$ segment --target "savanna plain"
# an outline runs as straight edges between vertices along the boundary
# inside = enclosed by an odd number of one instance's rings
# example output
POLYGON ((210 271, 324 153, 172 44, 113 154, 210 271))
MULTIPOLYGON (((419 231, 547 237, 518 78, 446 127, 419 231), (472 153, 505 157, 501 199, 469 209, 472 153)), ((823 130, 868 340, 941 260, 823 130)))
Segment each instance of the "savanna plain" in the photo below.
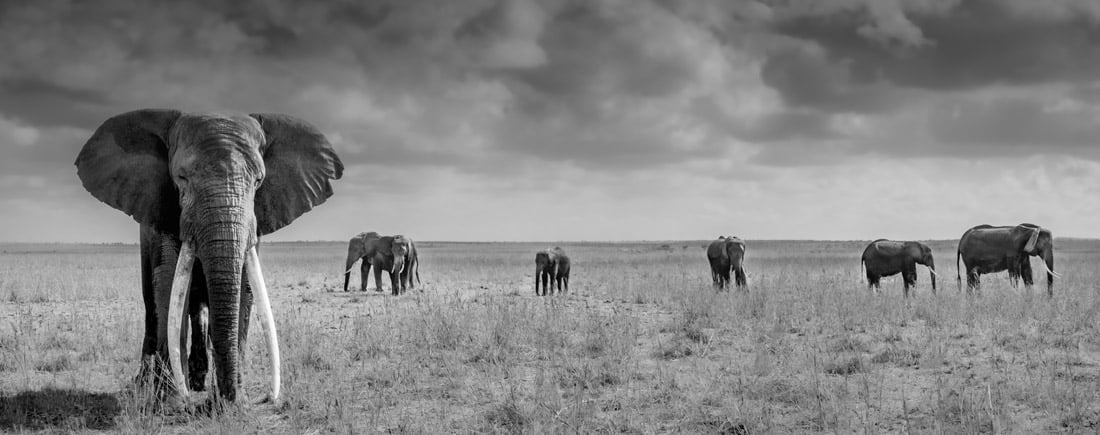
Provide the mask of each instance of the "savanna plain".
MULTIPOLYGON (((251 404, 262 398, 269 369, 258 327, 251 328, 245 377, 249 404, 214 415, 190 416, 156 411, 147 392, 130 383, 138 370, 143 319, 136 245, 0 244, 0 431, 101 431, 142 433, 984 433, 1095 432, 1100 426, 1100 333, 1098 329, 1100 241, 1057 238, 1055 254, 1058 272, 1053 299, 1046 296, 1045 281, 1033 288, 1013 287, 1004 273, 984 276, 981 292, 970 296, 956 285, 955 241, 931 241, 940 273, 938 294, 931 294, 927 271, 921 267, 914 297, 903 300, 900 277, 885 278, 879 295, 868 291, 860 278, 859 256, 867 242, 747 241, 748 291, 714 291, 701 241, 561 244, 574 260, 570 293, 536 298, 533 287, 534 253, 546 243, 419 243, 422 285, 397 298, 375 290, 342 292, 345 242, 267 243, 260 250, 276 316, 283 361, 283 397, 279 404, 251 404)), ((360 288, 356 267, 349 288, 360 288)))

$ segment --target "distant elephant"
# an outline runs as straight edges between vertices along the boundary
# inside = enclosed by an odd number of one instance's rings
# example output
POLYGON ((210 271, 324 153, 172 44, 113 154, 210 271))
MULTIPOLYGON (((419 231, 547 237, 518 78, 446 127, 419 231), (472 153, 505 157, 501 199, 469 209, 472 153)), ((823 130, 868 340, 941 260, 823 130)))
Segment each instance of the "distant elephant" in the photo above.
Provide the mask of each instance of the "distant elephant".
POLYGON ((346 292, 352 267, 357 260, 362 259, 361 270, 361 291, 365 291, 369 271, 373 267, 376 286, 376 291, 382 292, 381 272, 386 271, 390 276, 392 294, 396 296, 415 286, 413 277, 419 284, 418 263, 418 256, 415 245, 411 238, 403 235, 387 236, 381 236, 375 232, 359 233, 349 241, 348 254, 346 259, 344 288, 346 292))
POLYGON ((236 400, 241 383, 243 356, 254 296, 273 366, 269 400, 278 400, 280 391, 279 351, 274 322, 256 248, 260 237, 278 230, 333 195, 331 181, 341 177, 343 166, 327 139, 314 127, 299 119, 279 114, 210 114, 148 109, 124 113, 106 120, 83 146, 75 163, 82 185, 97 199, 133 217, 140 225, 141 282, 145 309, 145 330, 142 348, 142 373, 159 373, 167 362, 173 374, 162 391, 186 401, 188 385, 197 390, 204 387, 206 345, 199 314, 203 305, 209 304, 209 335, 212 343, 219 398, 230 401, 236 400), (191 359, 180 330, 192 329, 191 359), (187 308, 192 317, 185 323, 182 311, 187 308), (190 360, 187 374, 180 361, 190 360))
MULTIPOLYGON (((980 225, 967 230, 960 239, 957 252, 957 263, 961 260, 967 272, 967 286, 968 292, 980 288, 980 275, 1008 270, 1010 279, 1023 278, 1024 284, 1029 287, 1033 285, 1030 256, 1039 256, 1042 260, 1042 264, 1047 273, 1048 295, 1053 296, 1053 279, 1059 275, 1054 272, 1053 237, 1050 230, 1033 224, 1025 223, 1015 226, 1002 226, 980 225)), ((961 290, 961 266, 957 275, 958 284, 961 290)))
POLYGON ((870 243, 865 249, 861 258, 861 264, 865 269, 869 289, 880 289, 879 281, 881 277, 902 273, 903 282, 903 294, 907 299, 910 287, 914 286, 917 278, 915 265, 920 264, 928 267, 933 294, 936 290, 936 275, 932 251, 928 246, 919 242, 909 241, 894 241, 883 239, 879 239, 870 243))
POLYGON ((538 252, 535 259, 536 266, 535 277, 535 289, 536 295, 542 296, 553 293, 555 283, 559 294, 568 291, 569 277, 571 265, 570 260, 561 247, 555 247, 538 252), (542 285, 542 293, 540 293, 540 280, 542 285))
POLYGON ((415 245, 411 238, 403 235, 381 237, 379 248, 373 258, 372 264, 376 284, 381 292, 381 271, 389 272, 392 291, 392 295, 396 296, 402 294, 409 288, 414 288, 413 279, 415 268, 415 278, 419 283, 418 260, 415 245))
MULTIPOLYGON (((360 290, 365 292, 372 262, 377 246, 381 237, 379 233, 371 231, 357 234, 349 240, 345 268, 345 277, 343 289, 347 293, 349 280, 352 268, 355 263, 361 259, 363 260, 360 265, 361 275, 361 283, 360 290)), ((376 282, 377 290, 381 291, 380 283, 376 282)))
POLYGON ((721 236, 716 240, 712 241, 707 247, 706 252, 712 273, 713 285, 719 289, 724 289, 729 285, 731 269, 734 274, 735 284, 742 289, 746 287, 747 281, 743 266, 745 251, 745 243, 741 238, 731 236, 727 237, 721 236))

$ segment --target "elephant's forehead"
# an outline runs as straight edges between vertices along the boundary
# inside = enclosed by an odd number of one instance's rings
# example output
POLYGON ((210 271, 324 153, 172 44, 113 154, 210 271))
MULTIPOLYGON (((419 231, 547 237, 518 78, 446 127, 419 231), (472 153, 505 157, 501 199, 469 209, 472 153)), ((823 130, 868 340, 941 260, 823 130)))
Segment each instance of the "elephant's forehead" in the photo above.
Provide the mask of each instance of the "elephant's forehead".
POLYGON ((264 133, 258 121, 250 116, 241 114, 202 113, 196 114, 186 114, 180 117, 174 127, 174 135, 177 143, 188 142, 199 142, 214 137, 222 137, 257 147, 265 142, 264 133))

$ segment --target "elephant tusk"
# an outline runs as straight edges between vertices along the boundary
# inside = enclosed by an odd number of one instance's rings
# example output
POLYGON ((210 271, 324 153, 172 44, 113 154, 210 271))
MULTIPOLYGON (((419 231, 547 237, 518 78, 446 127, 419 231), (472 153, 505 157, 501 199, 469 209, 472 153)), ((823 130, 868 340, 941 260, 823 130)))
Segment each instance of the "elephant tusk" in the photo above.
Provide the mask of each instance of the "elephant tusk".
POLYGON ((276 328, 267 289, 263 278, 259 260, 254 246, 247 251, 246 259, 249 282, 254 292, 255 300, 261 316, 260 326, 264 329, 266 342, 269 352, 272 374, 270 399, 273 403, 278 400, 281 388, 280 357, 276 328))
POLYGON ((194 255, 189 242, 183 242, 179 253, 169 300, 167 344, 169 351, 169 360, 174 383, 181 396, 187 397, 187 388, 181 366, 180 340, 182 323, 184 319, 183 313, 190 288, 194 259, 194 255))
POLYGON ((928 268, 931 273, 937 277, 938 277, 938 273, 933 269, 932 268, 928 268))
POLYGON ((1046 265, 1044 261, 1039 261, 1042 265, 1046 272, 1052 275, 1057 278, 1061 278, 1063 277, 1059 274, 1053 271, 1046 265))

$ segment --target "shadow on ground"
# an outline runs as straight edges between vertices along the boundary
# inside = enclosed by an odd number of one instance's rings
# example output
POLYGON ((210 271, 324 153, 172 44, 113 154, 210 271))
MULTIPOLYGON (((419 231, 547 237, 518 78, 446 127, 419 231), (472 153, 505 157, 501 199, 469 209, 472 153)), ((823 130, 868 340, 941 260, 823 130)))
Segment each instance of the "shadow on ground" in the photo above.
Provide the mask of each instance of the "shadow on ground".
POLYGON ((49 388, 38 391, 25 391, 14 395, 0 394, 0 431, 23 429, 37 430, 46 429, 71 429, 84 428, 100 430, 113 428, 121 409, 118 397, 110 393, 91 393, 86 391, 53 389, 49 388))

